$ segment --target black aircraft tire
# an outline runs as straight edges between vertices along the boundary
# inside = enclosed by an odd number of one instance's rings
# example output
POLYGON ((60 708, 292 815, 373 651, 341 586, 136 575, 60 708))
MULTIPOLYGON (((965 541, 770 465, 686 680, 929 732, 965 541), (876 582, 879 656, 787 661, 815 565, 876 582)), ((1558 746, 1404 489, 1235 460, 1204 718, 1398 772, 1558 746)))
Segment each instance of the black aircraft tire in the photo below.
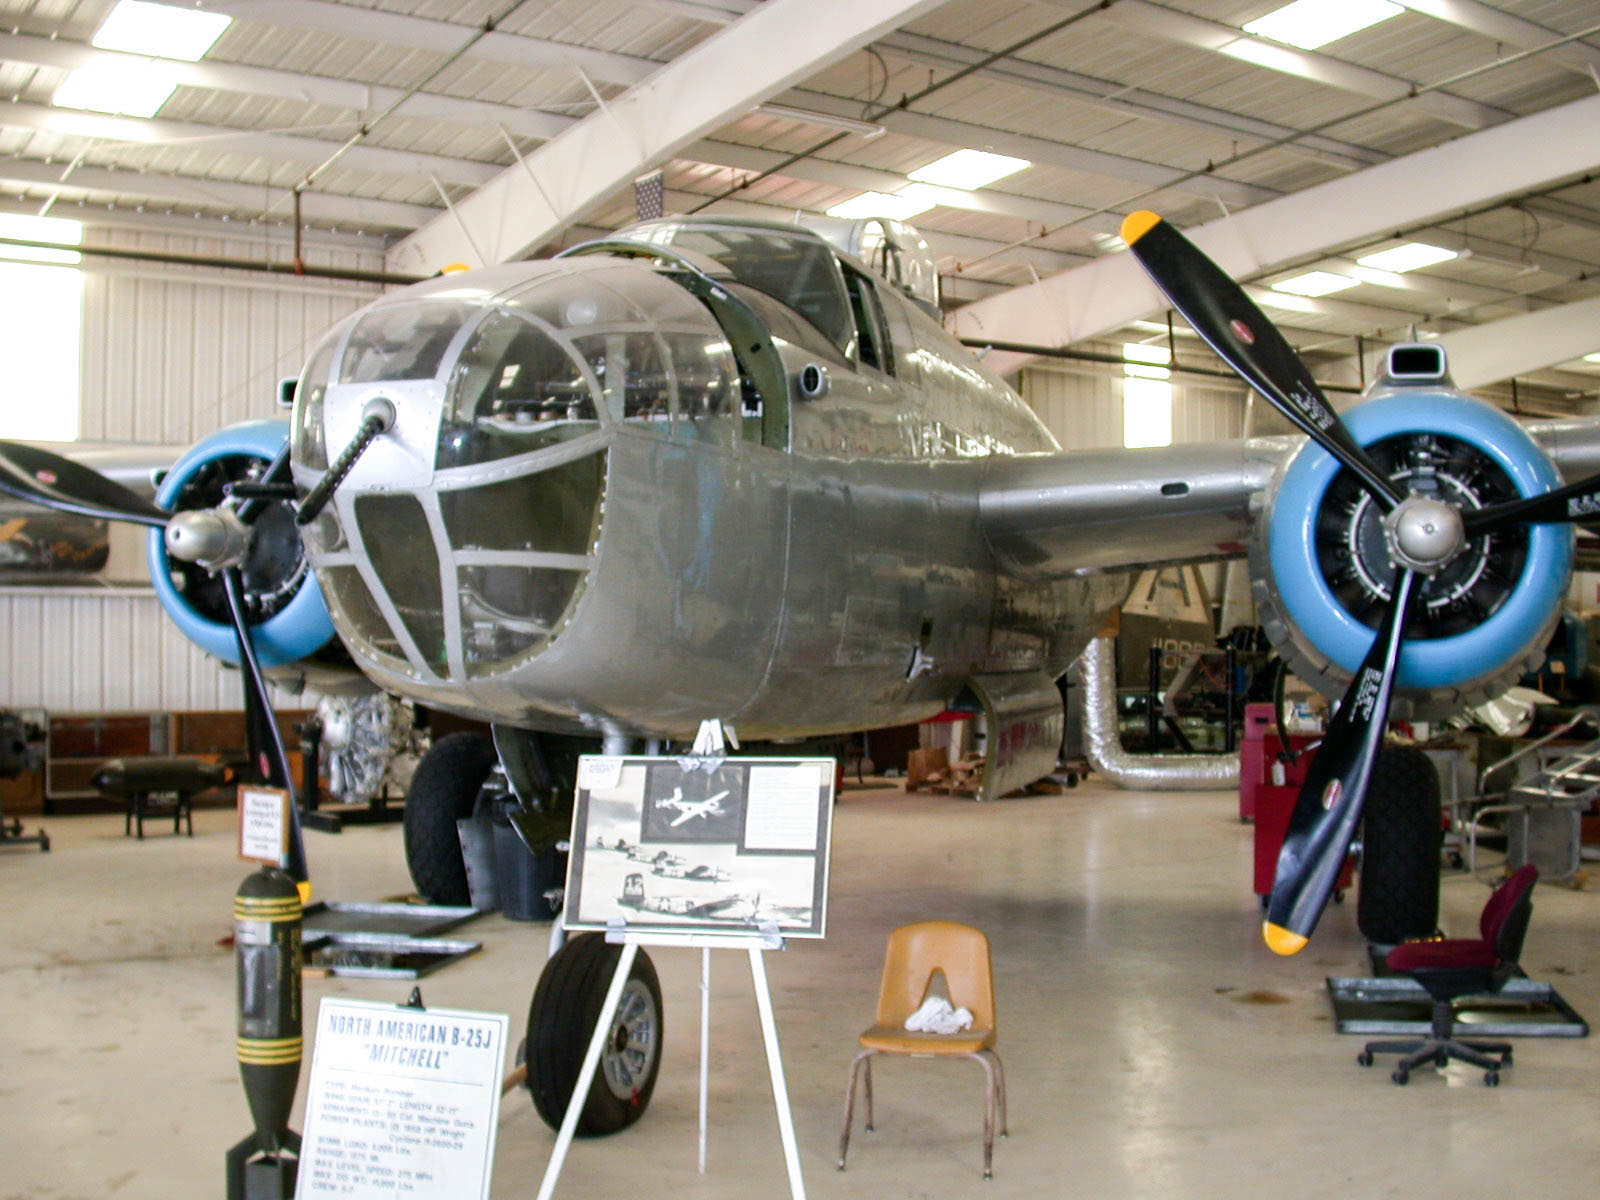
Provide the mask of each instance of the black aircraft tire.
POLYGON ((464 906, 470 904, 470 894, 456 821, 472 815, 478 793, 497 760, 492 742, 481 734, 457 731, 437 740, 424 756, 413 775, 404 810, 404 839, 407 864, 417 892, 431 904, 464 906))
MULTIPOLYGON (((574 935, 546 964, 531 1000, 526 1041, 527 1084, 539 1116, 553 1129, 560 1129, 621 952, 621 946, 608 944, 601 933, 574 935)), ((660 1068, 663 1006, 657 974, 647 954, 640 949, 631 968, 613 1028, 576 1127, 577 1136, 592 1137, 618 1132, 638 1120, 648 1106, 660 1068)))
POLYGON ((1440 859, 1442 832, 1438 777, 1431 760, 1422 750, 1393 746, 1383 749, 1376 764, 1364 809, 1363 844, 1357 917, 1359 930, 1369 942, 1392 946, 1408 939, 1432 937, 1438 929, 1440 859))

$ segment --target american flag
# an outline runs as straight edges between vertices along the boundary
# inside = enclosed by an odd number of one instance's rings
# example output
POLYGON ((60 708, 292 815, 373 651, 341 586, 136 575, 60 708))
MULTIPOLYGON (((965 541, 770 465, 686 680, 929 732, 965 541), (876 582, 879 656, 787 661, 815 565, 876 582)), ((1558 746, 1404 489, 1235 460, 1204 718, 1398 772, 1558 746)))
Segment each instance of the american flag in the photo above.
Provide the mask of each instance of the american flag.
POLYGON ((665 185, 663 170, 657 170, 635 179, 635 192, 636 220, 647 220, 658 219, 664 216, 665 185))

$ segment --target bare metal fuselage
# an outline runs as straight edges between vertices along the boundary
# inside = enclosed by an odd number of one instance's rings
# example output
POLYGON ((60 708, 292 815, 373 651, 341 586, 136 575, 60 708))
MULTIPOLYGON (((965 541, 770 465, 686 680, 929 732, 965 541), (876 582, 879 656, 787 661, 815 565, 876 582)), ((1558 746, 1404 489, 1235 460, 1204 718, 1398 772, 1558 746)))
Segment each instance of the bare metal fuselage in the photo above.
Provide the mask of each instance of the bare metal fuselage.
MULTIPOLYGON (((747 737, 798 736, 915 721, 940 712, 974 676, 1063 671, 1127 591, 1125 574, 1030 582, 1000 571, 979 522, 979 490, 996 457, 1058 449, 1034 415, 914 305, 886 286, 876 292, 893 357, 874 369, 752 292, 791 390, 787 406, 724 406, 721 415, 695 416, 723 401, 688 398, 684 360, 703 361, 710 342, 682 350, 695 316, 659 317, 674 284, 644 261, 608 260, 499 267, 480 282, 425 284, 414 302, 466 297, 473 309, 426 380, 343 382, 335 364, 319 413, 298 415, 296 478, 307 486, 321 474, 302 447, 308 419, 325 424, 327 454, 349 437, 372 394, 388 395, 402 412, 393 437, 358 465, 309 543, 341 634, 365 671, 383 686, 426 704, 505 725, 651 736, 690 736, 703 718, 728 719, 747 737), (469 414, 458 380, 470 376, 487 323, 477 312, 541 290, 603 297, 599 305, 520 303, 542 335, 584 362, 597 420, 547 421, 548 402, 522 444, 503 431, 528 414, 478 401, 476 431, 451 435, 469 414), (643 379, 639 360, 653 354, 622 316, 603 312, 613 293, 632 295, 631 311, 675 332, 653 333, 677 398, 652 418, 621 389, 643 379), (561 579, 559 614, 548 603, 510 651, 475 652, 531 608, 483 597, 516 593, 517 571, 561 579), (463 535, 462 502, 522 478, 534 500, 474 509, 494 536, 463 535), (437 448, 464 445, 489 423, 501 450, 465 463, 437 448), (566 511, 563 545, 539 540, 553 506, 566 511), (828 385, 807 399, 794 383, 808 366, 820 369, 828 385), (575 312, 602 332, 573 334, 560 323, 575 312), (537 489, 563 471, 561 489, 537 489), (391 538, 424 551, 397 553, 391 538)), ((502 384, 517 372, 494 361, 487 373, 502 384)), ((339 341, 331 361, 354 354, 339 341)))

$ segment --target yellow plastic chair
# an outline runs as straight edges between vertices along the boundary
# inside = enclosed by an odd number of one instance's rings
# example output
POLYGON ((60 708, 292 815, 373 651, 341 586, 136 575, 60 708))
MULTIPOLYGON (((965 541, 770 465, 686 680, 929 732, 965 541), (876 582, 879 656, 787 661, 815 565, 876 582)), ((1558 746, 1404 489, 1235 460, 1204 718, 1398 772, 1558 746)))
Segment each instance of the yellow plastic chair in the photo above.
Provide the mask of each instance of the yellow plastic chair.
POLYGON ((992 1156, 997 1117, 1001 1136, 1007 1136, 1005 1085, 1002 1065, 994 1048, 997 1030, 993 975, 988 939, 980 929, 954 922, 932 921, 900 926, 889 938, 874 1025, 859 1036, 860 1050, 852 1061, 837 1168, 845 1170, 858 1079, 865 1075, 866 1131, 874 1129, 871 1066, 873 1055, 898 1054, 919 1057, 959 1057, 977 1060, 986 1072, 983 1167, 985 1180, 992 1178, 992 1156), (907 1031, 904 1021, 924 1003, 935 971, 943 971, 950 1005, 968 1009, 973 1015, 972 1028, 950 1035, 907 1031))

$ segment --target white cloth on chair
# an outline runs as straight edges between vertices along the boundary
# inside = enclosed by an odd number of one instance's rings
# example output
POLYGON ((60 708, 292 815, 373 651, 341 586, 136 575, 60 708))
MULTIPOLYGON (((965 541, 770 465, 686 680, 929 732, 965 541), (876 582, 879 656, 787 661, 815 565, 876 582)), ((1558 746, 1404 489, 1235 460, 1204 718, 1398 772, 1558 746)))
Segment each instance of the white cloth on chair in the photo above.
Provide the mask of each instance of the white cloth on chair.
POLYGON ((953 1008, 949 1001, 939 996, 929 996, 919 1008, 906 1019, 904 1027, 909 1031, 939 1034, 953 1034, 971 1028, 973 1021, 972 1013, 965 1007, 953 1008))

